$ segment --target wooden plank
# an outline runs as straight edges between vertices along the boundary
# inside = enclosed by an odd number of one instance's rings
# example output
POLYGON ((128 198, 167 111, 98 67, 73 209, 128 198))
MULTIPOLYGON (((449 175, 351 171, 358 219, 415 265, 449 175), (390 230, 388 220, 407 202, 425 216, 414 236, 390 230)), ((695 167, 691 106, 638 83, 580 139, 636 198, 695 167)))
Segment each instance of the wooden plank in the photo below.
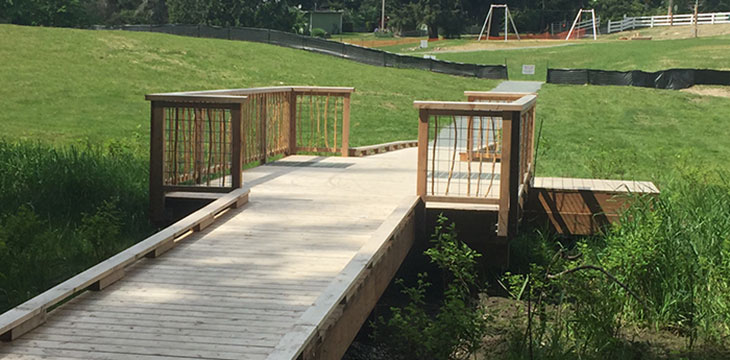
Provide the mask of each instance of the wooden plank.
MULTIPOLYGON (((252 352, 255 353, 265 353, 269 351, 269 348, 273 348, 276 342, 273 338, 267 339, 248 339, 240 337, 218 337, 198 335, 171 334, 155 333, 143 333, 132 331, 124 327, 111 327, 115 330, 106 330, 102 327, 91 328, 69 327, 64 327, 54 326, 53 329, 40 329, 36 331, 40 334, 57 335, 73 337, 95 337, 99 339, 110 338, 115 338, 131 340, 149 340, 173 343, 197 344, 230 346, 255 347, 252 352)), ((170 344, 175 347, 178 344, 170 344)))
POLYGON ((215 200, 225 195, 223 193, 205 192, 191 192, 179 191, 170 192, 165 194, 165 198, 183 199, 200 200, 215 200))
MULTIPOLYGON (((319 328, 336 309, 358 285, 358 281, 385 253, 391 240, 400 231, 403 221, 422 203, 419 197, 407 197, 388 217, 384 223, 374 232, 370 239, 358 252, 331 284, 293 326, 293 330, 285 335, 267 359, 271 360, 280 359, 294 359, 305 350, 306 346, 314 339, 319 328)), ((369 310, 360 310, 369 313, 369 310)))
POLYGON ((423 199, 427 202, 457 203, 474 204, 496 205, 500 205, 500 199, 496 198, 475 197, 457 196, 440 196, 426 195, 423 199))
POLYGON ((151 321, 164 322, 168 325, 183 328, 193 328, 204 326, 210 329, 222 331, 232 331, 247 332, 256 331, 276 333, 289 328, 292 321, 282 320, 277 321, 273 318, 261 320, 256 320, 244 315, 220 317, 211 317, 189 316, 188 314, 180 312, 175 315, 168 314, 160 314, 151 310, 143 312, 139 311, 134 312, 104 311, 89 311, 82 308, 74 308, 72 312, 70 307, 69 309, 58 310, 59 314, 53 316, 62 316, 68 320, 82 319, 87 318, 104 319, 113 324, 119 321, 151 321))
POLYGON ((296 154, 297 150, 297 101, 298 97, 296 93, 292 91, 288 96, 289 106, 289 116, 288 120, 289 128, 288 148, 286 154, 291 155, 296 154))
POLYGON ((163 170, 164 148, 164 108, 154 102, 151 105, 150 130, 150 162, 149 179, 150 217, 153 222, 160 222, 164 220, 164 193, 162 188, 163 184, 163 170))
POLYGON ((464 91, 464 96, 476 99, 482 99, 509 100, 517 100, 527 95, 537 95, 537 93, 531 92, 508 92, 486 91, 464 91))
POLYGON ((231 187, 206 186, 194 185, 186 186, 184 185, 164 185, 161 187, 163 192, 189 192, 212 193, 227 193, 231 192, 233 188, 231 187))
MULTIPOLYGON (((51 355, 53 359, 60 358, 89 359, 122 360, 128 360, 131 358, 142 360, 170 360, 170 356, 163 356, 143 354, 135 354, 131 357, 130 354, 121 354, 114 352, 79 350, 72 350, 56 348, 44 348, 25 346, 14 346, 12 350, 14 355, 41 356, 47 360, 51 355)), ((7 355, 10 349, 5 349, 0 346, 0 354, 7 355)), ((197 359, 193 357, 177 357, 177 359, 185 360, 186 359, 197 359)))
POLYGON ((510 136, 511 137, 509 150, 510 158, 503 161, 509 161, 509 177, 505 180, 500 180, 501 184, 508 183, 509 193, 508 225, 508 232, 507 236, 509 240, 516 235, 519 221, 519 213, 520 209, 519 204, 520 167, 521 132, 522 130, 519 123, 514 123, 515 120, 519 122, 521 118, 521 113, 516 111, 511 113, 511 117, 513 124, 509 135, 505 131, 503 136, 510 136))
POLYGON ((34 314, 23 322, 16 326, 3 333, 0 333, 0 340, 5 341, 11 341, 15 340, 21 336, 42 324, 46 321, 47 317, 47 313, 44 311, 39 311, 34 314))
POLYGON ((505 112, 502 123, 502 147, 501 152, 502 160, 500 164, 500 185, 499 199, 500 199, 497 231, 499 237, 507 237, 508 233, 510 197, 510 179, 513 155, 511 151, 513 138, 512 134, 515 127, 513 123, 513 112, 505 112))
POLYGON ((231 170, 230 168, 231 176, 231 184, 233 188, 241 188, 243 185, 242 175, 243 167, 242 169, 243 145, 242 133, 243 129, 242 127, 243 121, 243 106, 239 104, 239 106, 231 110, 231 170))
POLYGON ((227 344, 216 343, 212 344, 196 341, 183 341, 186 339, 176 338, 166 338, 160 339, 142 338, 112 337, 102 337, 97 334, 71 334, 73 335, 45 332, 40 332, 34 337, 34 341, 40 341, 55 342, 73 344, 87 344, 94 347, 111 346, 126 348, 138 347, 142 353, 170 354, 175 357, 180 349, 188 356, 193 355, 203 357, 216 357, 223 353, 228 353, 234 357, 252 354, 266 354, 270 351, 270 347, 266 346, 227 344), (170 351, 174 348, 174 352, 170 351))
POLYGON ((491 111, 495 112, 506 111, 524 111, 533 106, 536 101, 536 95, 527 95, 517 100, 509 103, 503 102, 467 102, 445 101, 414 101, 414 106, 418 109, 441 110, 480 111, 488 112, 491 111))
POLYGON ((428 110, 420 110, 419 113, 418 140, 418 152, 417 175, 417 189, 416 194, 421 197, 426 196, 427 186, 428 156, 429 124, 430 115, 428 110))
MULTIPOLYGON (((402 220, 399 232, 392 234, 386 249, 380 252, 380 258, 373 264, 368 266, 368 270, 362 274, 354 281, 355 285, 339 305, 342 313, 332 313, 320 329, 321 341, 308 345, 303 354, 305 359, 337 360, 341 359, 371 312, 368 310, 374 308, 377 302, 393 278, 415 241, 417 223, 416 216, 413 211, 407 218, 402 220), (323 328, 329 324, 333 324, 328 328, 323 328)), ((418 205, 422 209, 423 203, 418 205)))
MULTIPOLYGON (((150 349, 134 345, 133 343, 126 342, 122 339, 108 343, 98 343, 88 338, 80 339, 70 342, 67 338, 61 337, 61 340, 35 340, 21 339, 17 340, 18 344, 13 348, 17 349, 25 346, 46 349, 52 349, 53 352, 62 350, 125 354, 128 357, 137 358, 137 356, 154 355, 173 357, 211 358, 216 359, 236 360, 255 356, 255 354, 243 354, 240 352, 232 352, 218 351, 214 349, 181 349, 174 347, 166 347, 160 346, 150 349)), ((259 358, 266 356, 262 353, 259 358)))
POLYGON ((411 147, 415 147, 419 144, 417 140, 408 140, 406 141, 397 141, 379 144, 357 147, 349 149, 349 155, 358 157, 362 156, 366 156, 372 152, 376 154, 384 152, 392 151, 411 147))
POLYGON ((247 96, 220 95, 210 94, 211 95, 199 94, 181 94, 174 95, 172 94, 149 94, 144 97, 148 101, 159 102, 164 103, 165 107, 179 106, 186 107, 206 107, 210 106, 202 103, 208 103, 217 106, 224 104, 238 104, 247 102, 247 96))
POLYGON ((502 117, 502 111, 486 110, 481 110, 447 109, 428 109, 430 114, 434 116, 462 116, 466 117, 471 116, 478 117, 476 116, 487 117, 502 117))
POLYGON ((114 271, 108 274, 91 285, 88 289, 95 291, 100 291, 121 279, 125 276, 125 269, 121 268, 114 271))
POLYGON ((148 252, 145 256, 149 258, 157 258, 171 249, 176 245, 174 238, 169 238, 159 244, 159 246, 155 247, 152 251, 148 252))
POLYGON ((185 233, 195 226, 205 217, 212 213, 217 213, 235 203, 238 197, 248 193, 249 189, 238 189, 230 193, 157 233, 123 251, 29 300, 13 309, 0 315, 0 334, 4 334, 22 326, 30 326, 34 327, 40 324, 39 319, 44 319, 44 315, 47 309, 77 292, 84 290, 94 283, 114 272, 124 268, 130 264, 145 256, 167 241, 185 233))
MULTIPOLYGON (((182 336, 186 336, 198 338, 202 341, 209 339, 216 339, 223 343, 238 343, 273 347, 277 342, 281 336, 280 334, 268 334, 264 333, 248 334, 245 336, 239 333, 224 332, 212 330, 168 328, 153 326, 128 325, 108 323, 100 323, 77 321, 72 323, 66 322, 53 322, 49 321, 49 331, 56 331, 60 333, 69 333, 74 331, 83 332, 110 332, 118 336, 123 337, 132 338, 136 335, 149 337, 182 336)), ((45 328, 39 329, 44 332, 45 328)))
POLYGON ((341 153, 341 157, 349 157, 349 149, 350 127, 350 106, 351 102, 350 95, 348 94, 343 97, 342 122, 341 153))

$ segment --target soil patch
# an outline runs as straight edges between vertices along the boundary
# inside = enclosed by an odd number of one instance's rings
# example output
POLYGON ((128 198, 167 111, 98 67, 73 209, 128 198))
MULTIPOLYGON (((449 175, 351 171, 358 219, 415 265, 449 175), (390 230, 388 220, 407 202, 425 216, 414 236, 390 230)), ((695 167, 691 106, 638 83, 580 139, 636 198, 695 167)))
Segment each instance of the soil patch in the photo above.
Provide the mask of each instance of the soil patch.
POLYGON ((730 86, 723 86, 701 85, 696 85, 686 89, 682 89, 681 91, 703 96, 709 96, 730 98, 730 86))

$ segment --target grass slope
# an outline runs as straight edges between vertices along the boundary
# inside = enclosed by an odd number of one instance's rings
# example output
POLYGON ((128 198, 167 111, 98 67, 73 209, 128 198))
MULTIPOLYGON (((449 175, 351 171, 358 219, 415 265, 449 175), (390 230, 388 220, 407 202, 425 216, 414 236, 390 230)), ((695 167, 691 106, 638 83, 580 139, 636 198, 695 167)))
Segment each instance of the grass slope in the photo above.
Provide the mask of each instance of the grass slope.
MULTIPOLYGON (((147 144, 149 108, 142 95, 149 92, 294 84, 315 85, 348 85, 357 87, 352 106, 352 143, 358 145, 417 137, 416 115, 411 102, 417 99, 460 100, 463 89, 492 89, 496 81, 448 76, 421 71, 372 67, 336 58, 263 44, 179 37, 161 34, 0 26, 0 36, 8 40, 0 43, 0 58, 5 66, 0 69, 0 82, 7 85, 0 88, 0 133, 11 139, 24 137, 63 145, 86 137, 93 142, 137 136, 140 144, 147 144)), ((725 144, 730 135, 730 123, 724 118, 730 111, 730 100, 674 91, 623 87, 561 86, 547 84, 540 93, 538 115, 544 122, 538 167, 538 176, 573 176, 657 180, 677 161, 698 162, 727 169, 730 150, 725 144)), ((556 48, 532 50, 578 59, 581 55, 589 61, 600 61, 575 52, 612 44, 589 44, 556 48)), ((681 52, 674 42, 622 42, 627 46, 671 45, 678 58, 694 58, 696 53, 692 47, 681 52)), ((651 52, 643 51, 632 56, 640 63, 652 62, 651 52)), ((722 38, 677 41, 722 45, 722 38)))
POLYGON ((160 34, 113 31, 97 31, 0 25, 0 81, 4 86, 0 87, 0 137, 38 139, 58 145, 88 139, 92 142, 138 135, 142 143, 148 140, 149 104, 143 99, 145 94, 155 92, 287 85, 353 86, 357 89, 352 101, 351 145, 360 145, 415 138, 417 133, 417 112, 413 109, 412 101, 418 99, 434 99, 455 100, 463 99, 463 90, 487 90, 496 85, 495 81, 442 75, 423 71, 374 67, 328 56, 263 44, 233 41, 190 38, 160 34))
POLYGON ((687 166, 714 167, 728 171, 730 167, 726 160, 730 155, 730 149, 726 140, 730 138, 730 123, 726 117, 730 112, 730 98, 700 96, 679 91, 617 86, 578 86, 545 84, 540 92, 538 102, 538 121, 543 120, 542 138, 539 147, 537 171, 539 176, 567 176, 661 181, 670 178, 675 166, 687 166))
POLYGON ((545 80, 547 66, 554 68, 588 68, 610 70, 635 70, 654 71, 672 68, 686 67, 691 68, 730 69, 728 54, 730 50, 730 34, 721 36, 692 39, 640 41, 582 42, 568 46, 522 49, 480 51, 436 54, 438 59, 470 63, 490 64, 507 63, 510 79, 545 80), (522 64, 536 64, 536 72, 534 76, 521 74, 522 64))

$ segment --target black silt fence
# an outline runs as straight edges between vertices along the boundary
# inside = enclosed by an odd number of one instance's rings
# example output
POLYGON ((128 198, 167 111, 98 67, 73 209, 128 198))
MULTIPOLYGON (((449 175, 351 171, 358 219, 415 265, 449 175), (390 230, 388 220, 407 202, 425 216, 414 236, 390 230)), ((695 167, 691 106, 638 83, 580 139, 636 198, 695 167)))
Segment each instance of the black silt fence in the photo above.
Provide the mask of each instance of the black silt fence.
POLYGON ((612 85, 646 87, 662 89, 682 89, 697 85, 730 85, 730 71, 702 69, 671 69, 654 72, 646 72, 637 70, 631 71, 611 71, 587 69, 547 69, 547 83, 566 84, 612 85))
POLYGON ((492 65, 468 64, 407 56, 400 55, 380 50, 364 47, 274 30, 253 28, 225 28, 202 25, 129 25, 111 28, 132 31, 158 32, 186 36, 248 41, 272 44, 286 47, 311 51, 347 59, 370 65, 400 68, 419 69, 453 75, 495 79, 507 79, 507 65, 492 65))

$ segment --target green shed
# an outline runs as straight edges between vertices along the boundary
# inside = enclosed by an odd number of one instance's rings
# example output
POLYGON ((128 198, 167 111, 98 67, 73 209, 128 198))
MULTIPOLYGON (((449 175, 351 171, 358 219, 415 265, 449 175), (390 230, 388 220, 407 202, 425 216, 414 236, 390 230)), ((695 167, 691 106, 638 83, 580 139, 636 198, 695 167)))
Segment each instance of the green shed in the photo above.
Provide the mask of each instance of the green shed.
POLYGON ((342 26, 343 10, 315 10, 309 12, 309 32, 311 33, 312 29, 316 28, 320 28, 331 34, 338 34, 342 33, 342 26))

